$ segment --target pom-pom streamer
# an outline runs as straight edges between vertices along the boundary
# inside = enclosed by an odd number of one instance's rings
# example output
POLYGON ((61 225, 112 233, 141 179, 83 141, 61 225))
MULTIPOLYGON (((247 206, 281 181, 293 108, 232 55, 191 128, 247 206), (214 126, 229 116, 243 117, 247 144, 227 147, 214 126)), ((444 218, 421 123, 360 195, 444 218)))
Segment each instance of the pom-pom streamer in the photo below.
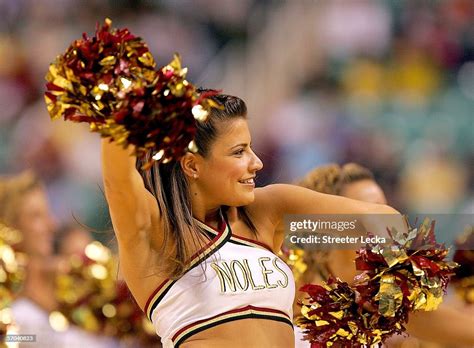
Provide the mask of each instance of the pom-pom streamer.
POLYGON ((411 311, 420 310, 428 311, 435 310, 442 301, 450 277, 454 272, 456 263, 445 261, 448 251, 443 245, 437 244, 434 232, 435 223, 427 219, 417 228, 411 228, 408 233, 401 233, 393 229, 389 232, 391 239, 390 245, 370 244, 359 250, 356 260, 356 268, 364 272, 354 278, 354 284, 350 285, 337 279, 331 279, 323 286, 307 284, 300 289, 310 295, 300 301, 302 317, 297 320, 297 324, 304 329, 305 338, 311 342, 313 347, 327 347, 337 344, 356 347, 379 344, 395 333, 402 333, 411 311))

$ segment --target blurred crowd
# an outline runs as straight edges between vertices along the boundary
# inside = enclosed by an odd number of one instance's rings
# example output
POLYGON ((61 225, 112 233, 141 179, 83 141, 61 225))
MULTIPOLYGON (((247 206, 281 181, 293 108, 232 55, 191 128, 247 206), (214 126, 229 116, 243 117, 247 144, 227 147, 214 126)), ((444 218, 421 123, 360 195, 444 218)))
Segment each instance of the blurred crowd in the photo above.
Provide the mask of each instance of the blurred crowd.
POLYGON ((436 213, 474 213, 474 2, 467 0, 436 1, 342 0, 299 1, 255 0, 41 0, 0 0, 0 175, 15 174, 31 168, 44 183, 56 227, 75 220, 95 231, 95 238, 104 241, 111 239, 108 211, 102 190, 99 154, 99 136, 88 132, 87 126, 67 124, 62 121, 50 122, 43 99, 44 79, 49 63, 83 32, 92 34, 97 23, 109 16, 116 27, 126 27, 145 40, 159 65, 167 64, 174 52, 179 52, 189 70, 189 79, 197 84, 240 96, 247 102, 255 150, 265 164, 258 180, 260 185, 278 182, 293 182, 314 167, 326 163, 357 162, 373 171, 390 204, 403 212, 436 213))

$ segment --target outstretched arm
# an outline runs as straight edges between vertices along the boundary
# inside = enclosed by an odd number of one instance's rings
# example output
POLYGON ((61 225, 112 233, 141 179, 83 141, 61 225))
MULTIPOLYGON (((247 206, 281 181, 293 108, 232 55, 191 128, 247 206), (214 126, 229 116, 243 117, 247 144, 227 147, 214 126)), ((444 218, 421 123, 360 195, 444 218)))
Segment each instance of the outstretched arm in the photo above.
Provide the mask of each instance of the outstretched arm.
MULTIPOLYGON (((386 236, 387 227, 394 227, 400 231, 407 231, 406 223, 400 213, 394 209, 386 205, 376 204, 359 201, 339 196, 324 194, 294 185, 277 184, 275 185, 270 185, 260 189, 259 196, 265 200, 268 211, 276 226, 282 226, 283 219, 286 214, 310 214, 333 215, 334 220, 338 220, 337 215, 356 215, 364 230, 382 236, 386 236)), ((274 236, 274 248, 280 248, 284 238, 284 229, 278 229, 274 236)))

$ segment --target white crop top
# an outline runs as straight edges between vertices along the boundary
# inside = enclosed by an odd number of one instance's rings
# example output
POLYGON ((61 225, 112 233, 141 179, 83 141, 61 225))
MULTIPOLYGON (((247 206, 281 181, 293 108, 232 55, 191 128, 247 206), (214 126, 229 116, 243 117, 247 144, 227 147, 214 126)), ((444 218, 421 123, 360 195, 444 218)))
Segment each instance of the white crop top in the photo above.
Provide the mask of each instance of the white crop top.
POLYGON ((295 284, 292 273, 288 266, 263 243, 233 235, 228 222, 223 222, 221 230, 217 231, 196 219, 199 226, 203 228, 212 239, 204 248, 193 256, 188 269, 182 277, 176 280, 165 280, 151 296, 145 307, 145 312, 153 324, 157 333, 161 337, 164 348, 177 347, 188 338, 197 333, 226 322, 248 318, 255 318, 279 321, 292 326, 292 307, 295 294, 295 284))

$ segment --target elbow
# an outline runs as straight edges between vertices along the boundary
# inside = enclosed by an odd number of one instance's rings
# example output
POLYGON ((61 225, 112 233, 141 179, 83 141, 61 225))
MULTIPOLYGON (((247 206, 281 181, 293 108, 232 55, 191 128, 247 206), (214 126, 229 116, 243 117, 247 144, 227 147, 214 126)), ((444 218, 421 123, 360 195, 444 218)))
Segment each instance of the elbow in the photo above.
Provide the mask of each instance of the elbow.
POLYGON ((395 209, 387 205, 373 205, 369 212, 363 215, 362 219, 365 230, 379 236, 386 237, 390 236, 388 231, 394 229, 401 232, 406 233, 408 232, 408 226, 402 214, 395 209))
POLYGON ((367 203, 363 202, 365 203, 359 205, 356 210, 358 212, 355 214, 360 214, 364 216, 371 215, 397 215, 401 216, 402 214, 398 211, 392 207, 388 205, 372 203, 367 203))
POLYGON ((111 180, 111 179, 104 176, 103 179, 103 183, 104 191, 106 198, 111 195, 116 194, 120 193, 119 192, 118 188, 120 188, 120 185, 114 184, 114 180, 111 180))
POLYGON ((138 173, 128 172, 125 171, 121 172, 113 172, 103 171, 102 179, 104 188, 106 193, 111 192, 129 194, 137 183, 141 180, 138 173))
POLYGON ((397 215, 402 215, 399 211, 388 205, 378 204, 377 203, 376 212, 374 212, 378 214, 397 215))
POLYGON ((109 179, 105 176, 103 176, 103 186, 105 191, 109 191, 113 188, 113 184, 110 179, 109 179))

